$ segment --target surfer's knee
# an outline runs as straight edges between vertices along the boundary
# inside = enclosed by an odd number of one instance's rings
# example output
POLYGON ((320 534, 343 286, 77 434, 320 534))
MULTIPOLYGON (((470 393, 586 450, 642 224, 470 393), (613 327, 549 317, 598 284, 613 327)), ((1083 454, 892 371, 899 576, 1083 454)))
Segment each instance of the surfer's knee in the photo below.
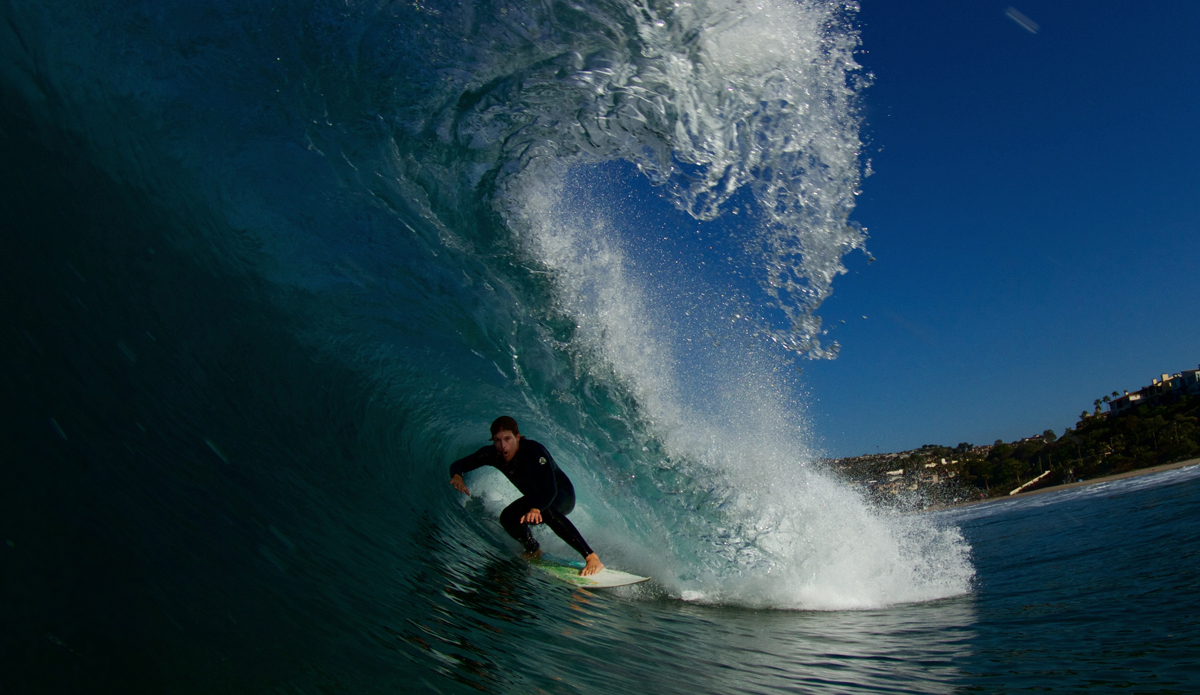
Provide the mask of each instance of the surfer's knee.
POLYGON ((520 519, 525 513, 519 505, 511 504, 502 511, 499 519, 502 526, 507 529, 511 530, 521 527, 520 519))
POLYGON ((573 491, 568 490, 566 491, 560 491, 559 495, 555 498, 552 508, 560 514, 564 516, 568 515, 575 508, 575 496, 573 491))

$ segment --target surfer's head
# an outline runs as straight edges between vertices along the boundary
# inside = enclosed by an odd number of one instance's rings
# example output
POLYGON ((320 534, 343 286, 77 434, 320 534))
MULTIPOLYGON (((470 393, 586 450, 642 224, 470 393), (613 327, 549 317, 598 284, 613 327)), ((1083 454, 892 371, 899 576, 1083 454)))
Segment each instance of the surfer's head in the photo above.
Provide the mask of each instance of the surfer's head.
POLYGON ((515 436, 519 438, 520 434, 518 424, 515 419, 510 416, 504 415, 495 419, 491 425, 491 433, 494 438, 499 431, 506 430, 510 432, 515 436))
POLYGON ((491 426, 492 441, 496 449, 502 456, 506 462, 511 460, 518 450, 521 437, 518 425, 514 418, 507 416, 501 416, 494 421, 491 426))

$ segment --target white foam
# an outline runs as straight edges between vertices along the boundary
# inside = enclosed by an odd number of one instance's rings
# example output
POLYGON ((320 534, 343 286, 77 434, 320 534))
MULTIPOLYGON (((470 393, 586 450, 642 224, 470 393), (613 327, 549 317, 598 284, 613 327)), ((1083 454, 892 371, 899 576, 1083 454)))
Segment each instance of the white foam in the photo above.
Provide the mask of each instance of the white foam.
MULTIPOLYGON (((597 211, 587 211, 582 224, 577 210, 564 210, 562 184, 544 175, 523 209, 531 250, 554 271, 562 308, 578 325, 573 348, 591 355, 601 378, 616 378, 636 396, 643 423, 628 422, 630 428, 646 427, 663 445, 672 462, 644 459, 640 465, 677 465, 691 478, 692 491, 708 487, 719 503, 686 516, 662 516, 672 497, 623 501, 608 494, 581 495, 581 507, 573 517, 594 547, 616 548, 623 568, 648 574, 671 593, 690 601, 807 609, 862 609, 959 595, 969 590, 973 574, 967 545, 957 529, 920 516, 881 516, 854 491, 815 470, 803 405, 779 368, 781 356, 760 348, 714 349, 692 353, 687 363, 678 358, 678 336, 704 333, 708 316, 701 312, 691 321, 680 321, 671 296, 647 291, 644 276, 630 270, 620 242, 622 234, 597 211), (652 546, 643 554, 627 546, 640 529, 640 542, 652 546), (608 497, 606 503, 584 505, 586 497, 608 497)), ((621 471, 593 479, 593 485, 611 485, 621 471)), ((655 470, 633 470, 630 475, 655 475, 655 470)))
MULTIPOLYGON (((551 269, 561 311, 578 327, 568 349, 583 359, 595 378, 615 380, 637 399, 637 413, 617 414, 631 431, 647 433, 661 444, 666 455, 634 457, 634 471, 610 470, 590 483, 610 487, 616 477, 644 475, 658 482, 623 497, 608 490, 581 504, 580 525, 594 545, 623 546, 631 536, 650 548, 622 551, 667 590, 686 600, 806 609, 857 609, 952 596, 968 592, 973 575, 968 546, 957 529, 924 516, 881 516, 854 491, 817 471, 805 413, 780 352, 762 344, 763 319, 745 321, 725 298, 686 313, 676 300, 680 287, 649 277, 628 258, 629 239, 646 240, 644 229, 621 227, 603 207, 570 207, 566 167, 585 165, 581 158, 539 158, 502 186, 500 205, 531 255, 551 269), (682 475, 688 488, 676 495, 662 470, 682 475), (711 349, 682 348, 721 335, 711 349)), ((819 322, 811 315, 842 268, 841 256, 862 244, 863 235, 845 224, 859 179, 856 92, 847 84, 857 35, 829 30, 834 5, 766 2, 756 9, 717 3, 691 5, 665 21, 650 14, 642 33, 651 59, 628 67, 645 83, 656 80, 681 115, 665 137, 675 157, 707 173, 681 184, 664 162, 627 145, 614 149, 660 180, 676 182, 670 189, 682 209, 703 220, 743 184, 753 190, 757 213, 736 242, 754 247, 739 262, 763 283, 763 297, 790 321, 787 332, 766 331, 778 344, 822 358, 832 355, 817 342, 819 322), (702 26, 695 44, 682 45, 681 35, 702 26)), ((650 122, 668 113, 657 95, 640 105, 650 122)), ((614 67, 593 86, 621 94, 614 67)), ((681 215, 678 228, 665 234, 690 234, 696 223, 681 215)), ((692 296, 729 297, 721 287, 692 296)), ((592 105, 580 108, 585 130, 592 105)))

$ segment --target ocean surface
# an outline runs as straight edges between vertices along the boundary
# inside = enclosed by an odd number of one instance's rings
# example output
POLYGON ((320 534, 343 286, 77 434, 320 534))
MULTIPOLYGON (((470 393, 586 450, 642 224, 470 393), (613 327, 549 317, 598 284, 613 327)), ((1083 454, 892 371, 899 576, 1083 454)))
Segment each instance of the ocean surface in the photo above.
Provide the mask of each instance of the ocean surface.
MULTIPOLYGON (((864 174, 859 111, 869 79, 855 63, 854 6, 840 3, 207 2, 64 2, 4 3, 0 34, 0 204, 3 216, 0 510, 0 691, 7 693, 612 692, 1200 692, 1198 468, 939 513, 903 515, 877 509, 819 465, 797 369, 807 360, 837 356, 817 312, 849 253, 866 252, 866 234, 849 217, 864 174), (654 578, 642 586, 593 594, 570 589, 522 562, 495 520, 515 492, 499 474, 473 473, 469 499, 447 485, 447 464, 486 442, 488 423, 504 412, 552 451, 577 488, 576 524, 608 565, 654 578)), ((543 534, 549 551, 570 552, 543 534)))

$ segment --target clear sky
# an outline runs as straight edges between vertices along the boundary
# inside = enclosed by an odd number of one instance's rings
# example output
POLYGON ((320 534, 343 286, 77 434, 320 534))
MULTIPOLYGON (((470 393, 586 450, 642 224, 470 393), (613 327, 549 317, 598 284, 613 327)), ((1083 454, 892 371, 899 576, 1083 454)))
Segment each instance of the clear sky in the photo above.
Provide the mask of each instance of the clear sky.
POLYGON ((1161 373, 1196 367, 1200 360, 1200 139, 1200 3, 1018 0, 1019 22, 1006 14, 1006 2, 864 0, 860 18, 864 63, 876 81, 866 93, 866 132, 873 169, 852 218, 868 228, 874 264, 857 252, 846 258, 850 273, 835 280, 834 295, 819 312, 843 347, 839 359, 805 365, 814 429, 829 455, 844 456, 909 449, 925 444, 990 443, 1073 426, 1082 410, 1112 390, 1137 389, 1161 373))

